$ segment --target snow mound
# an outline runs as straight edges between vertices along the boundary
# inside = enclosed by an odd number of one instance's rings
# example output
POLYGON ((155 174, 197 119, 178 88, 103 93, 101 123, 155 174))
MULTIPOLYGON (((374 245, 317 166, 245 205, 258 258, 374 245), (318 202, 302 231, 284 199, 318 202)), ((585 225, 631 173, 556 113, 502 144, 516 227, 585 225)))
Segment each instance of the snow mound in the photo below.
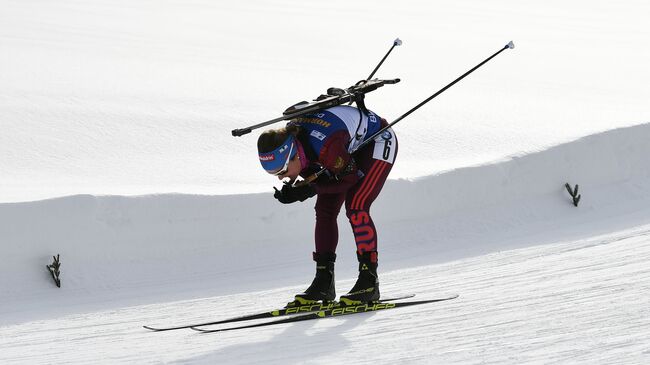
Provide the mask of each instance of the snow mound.
MULTIPOLYGON (((238 293, 285 286, 304 285, 312 274, 313 201, 281 207, 268 193, 230 196, 158 195, 133 197, 80 195, 36 202, 0 204, 0 246, 5 257, 0 269, 0 324, 16 323, 73 313, 125 306, 238 293), (62 288, 55 287, 44 266, 60 253, 62 288)), ((545 150, 485 165, 455 170, 411 181, 391 179, 372 210, 379 230, 380 270, 386 272, 401 268, 421 266, 508 249, 581 238, 645 224, 650 220, 650 165, 646 162, 650 152, 650 123, 593 135, 545 150), (563 185, 567 183, 580 185, 582 200, 578 208, 574 207, 563 185)), ((353 240, 343 216, 340 222, 341 233, 337 271, 338 278, 351 278, 355 271, 353 240)))

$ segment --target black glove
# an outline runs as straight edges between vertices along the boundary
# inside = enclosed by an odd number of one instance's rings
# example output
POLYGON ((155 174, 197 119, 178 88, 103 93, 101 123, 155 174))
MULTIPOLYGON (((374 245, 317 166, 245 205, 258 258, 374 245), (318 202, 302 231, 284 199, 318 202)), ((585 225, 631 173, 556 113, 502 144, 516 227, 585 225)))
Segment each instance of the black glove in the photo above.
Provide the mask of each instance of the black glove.
POLYGON ((353 157, 350 157, 348 163, 344 169, 337 174, 335 174, 327 169, 323 168, 323 172, 320 175, 316 181, 319 182, 325 182, 340 181, 344 177, 350 174, 358 172, 357 165, 356 167, 356 162, 353 157))
POLYGON ((299 201, 303 201, 316 195, 316 192, 313 187, 307 184, 302 186, 293 187, 289 184, 285 184, 280 191, 274 187, 275 191, 274 196, 278 201, 284 204, 288 204, 293 203, 299 201))

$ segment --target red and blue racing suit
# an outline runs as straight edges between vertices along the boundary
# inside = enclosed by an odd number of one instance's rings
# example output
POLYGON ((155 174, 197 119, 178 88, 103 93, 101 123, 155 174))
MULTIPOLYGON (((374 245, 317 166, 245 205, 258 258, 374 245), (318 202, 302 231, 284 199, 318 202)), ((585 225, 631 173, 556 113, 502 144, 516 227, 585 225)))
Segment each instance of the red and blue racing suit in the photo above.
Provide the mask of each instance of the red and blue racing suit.
POLYGON ((377 232, 370 213, 370 207, 379 194, 391 170, 397 154, 397 139, 392 129, 388 129, 358 151, 352 157, 350 153, 361 143, 385 126, 387 122, 372 112, 366 114, 351 106, 337 106, 317 113, 304 116, 290 122, 301 127, 300 132, 297 137, 302 170, 300 175, 305 178, 321 168, 325 168, 337 178, 316 180, 315 188, 317 196, 316 207, 315 245, 316 253, 335 253, 338 242, 338 233, 337 218, 344 201, 347 216, 352 227, 358 253, 377 252, 377 232))

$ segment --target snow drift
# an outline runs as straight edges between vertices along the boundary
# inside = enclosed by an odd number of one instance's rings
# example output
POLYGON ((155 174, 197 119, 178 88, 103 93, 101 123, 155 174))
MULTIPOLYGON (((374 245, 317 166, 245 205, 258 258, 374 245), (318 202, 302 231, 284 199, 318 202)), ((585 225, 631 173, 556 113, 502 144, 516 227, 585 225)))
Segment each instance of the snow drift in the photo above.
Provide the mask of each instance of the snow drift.
MULTIPOLYGON (((0 324, 17 323, 82 311, 266 289, 270 287, 305 285, 312 274, 313 266, 309 259, 312 248, 313 201, 281 207, 269 194, 215 196, 159 195, 133 197, 80 195, 35 202, 0 204, 0 238, 4 261, 0 268, 0 324), (55 288, 45 268, 55 254, 61 254, 62 289, 55 288)), ((454 170, 413 181, 390 180, 372 211, 379 229, 380 271, 430 264, 507 249, 595 235, 647 223, 650 218, 650 165, 646 162, 650 153, 650 123, 593 135, 539 152, 510 158, 492 164, 454 170), (564 187, 565 182, 579 185, 583 197, 579 207, 575 209, 564 187)), ((339 278, 351 278, 356 270, 352 237, 342 214, 337 273, 339 278)))

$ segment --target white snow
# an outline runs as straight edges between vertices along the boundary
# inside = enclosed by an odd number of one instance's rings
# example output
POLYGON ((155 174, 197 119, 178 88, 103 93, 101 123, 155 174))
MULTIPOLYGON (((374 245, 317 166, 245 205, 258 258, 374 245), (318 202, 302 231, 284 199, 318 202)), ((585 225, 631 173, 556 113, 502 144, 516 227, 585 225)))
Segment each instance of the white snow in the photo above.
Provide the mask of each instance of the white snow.
MULTIPOLYGON (((370 363, 511 364, 534 363, 644 364, 650 362, 650 146, 650 95, 648 5, 640 0, 624 3, 584 1, 529 3, 511 1, 411 2, 400 7, 381 1, 307 3, 284 1, 210 2, 92 1, 0 2, 0 243, 0 364, 61 363, 370 363), (375 76, 404 80, 367 96, 369 108, 391 121, 512 40, 517 44, 399 124, 400 152, 390 180, 372 210, 379 232, 381 290, 384 296, 415 293, 420 300, 458 292, 459 298, 445 303, 258 329, 204 335, 189 331, 151 333, 141 327, 218 319, 280 307, 313 278, 313 200, 283 207, 271 197, 271 186, 279 183, 261 171, 254 151, 257 132, 236 139, 229 131, 277 117, 286 106, 317 95, 330 86, 347 87, 370 72, 398 35, 402 41, 375 76), (62 288, 56 288, 44 266, 60 253, 62 288), (580 185, 581 204, 574 208, 563 184, 580 185)), ((336 289, 341 294, 352 286, 356 270, 352 236, 342 216, 336 289)))

